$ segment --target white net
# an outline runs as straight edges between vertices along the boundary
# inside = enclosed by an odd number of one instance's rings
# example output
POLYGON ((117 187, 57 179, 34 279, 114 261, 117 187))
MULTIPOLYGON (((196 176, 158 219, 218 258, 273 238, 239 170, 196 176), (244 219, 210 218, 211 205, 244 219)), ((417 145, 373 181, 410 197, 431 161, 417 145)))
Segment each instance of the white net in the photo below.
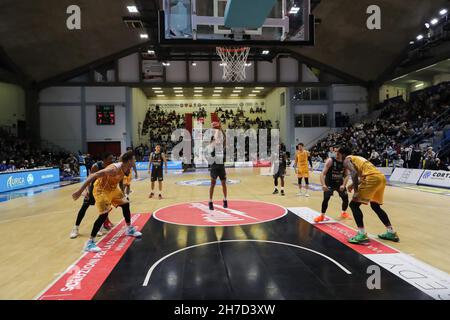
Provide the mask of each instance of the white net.
POLYGON ((238 82, 242 81, 246 79, 246 70, 247 58, 251 47, 217 47, 216 50, 222 61, 221 65, 223 68, 223 79, 230 82, 238 82))

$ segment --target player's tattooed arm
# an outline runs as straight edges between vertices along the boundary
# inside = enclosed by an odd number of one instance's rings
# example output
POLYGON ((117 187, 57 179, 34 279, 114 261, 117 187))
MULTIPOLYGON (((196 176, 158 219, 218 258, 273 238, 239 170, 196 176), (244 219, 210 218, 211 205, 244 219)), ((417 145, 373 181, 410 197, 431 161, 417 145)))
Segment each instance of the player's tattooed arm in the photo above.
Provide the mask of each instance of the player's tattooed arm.
POLYGON ((349 160, 348 158, 344 160, 344 168, 346 168, 350 174, 350 175, 352 179, 352 185, 349 186, 349 190, 354 189, 355 193, 359 192, 358 191, 359 181, 359 177, 357 172, 355 168, 350 159, 349 160))
POLYGON ((102 177, 109 175, 114 175, 117 170, 116 168, 112 167, 111 168, 107 168, 98 171, 89 175, 89 176, 82 185, 76 192, 72 194, 72 199, 76 200, 80 197, 83 191, 95 180, 102 177))
POLYGON ((327 176, 328 171, 331 167, 332 163, 332 160, 330 159, 328 159, 325 163, 323 171, 322 171, 320 176, 320 180, 322 187, 323 191, 329 191, 328 187, 326 186, 325 179, 326 174, 327 176))

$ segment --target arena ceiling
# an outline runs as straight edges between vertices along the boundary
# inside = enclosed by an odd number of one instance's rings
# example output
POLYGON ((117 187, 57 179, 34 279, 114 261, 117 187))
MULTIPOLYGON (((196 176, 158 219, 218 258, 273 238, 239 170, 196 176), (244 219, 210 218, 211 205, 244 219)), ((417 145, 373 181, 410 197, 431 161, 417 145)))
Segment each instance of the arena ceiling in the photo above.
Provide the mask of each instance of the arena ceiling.
MULTIPOLYGON (((31 80, 39 82, 138 45, 144 41, 139 38, 139 32, 128 28, 122 21, 122 17, 129 15, 126 6, 132 4, 134 0, 36 0, 32 1, 0 0, 0 46, 6 54, 31 80), (78 31, 69 31, 66 27, 66 8, 73 4, 80 5, 82 12, 82 29, 78 31)), ((375 80, 397 60, 409 43, 422 29, 423 23, 444 6, 450 7, 449 0, 434 0, 430 1, 416 0, 321 0, 313 12, 321 21, 316 30, 316 47, 291 47, 290 49, 321 64, 327 65, 364 81, 375 80), (382 29, 378 31, 371 31, 366 28, 366 8, 373 4, 378 4, 382 11, 382 29)), ((138 0, 154 6, 155 0, 138 0)))

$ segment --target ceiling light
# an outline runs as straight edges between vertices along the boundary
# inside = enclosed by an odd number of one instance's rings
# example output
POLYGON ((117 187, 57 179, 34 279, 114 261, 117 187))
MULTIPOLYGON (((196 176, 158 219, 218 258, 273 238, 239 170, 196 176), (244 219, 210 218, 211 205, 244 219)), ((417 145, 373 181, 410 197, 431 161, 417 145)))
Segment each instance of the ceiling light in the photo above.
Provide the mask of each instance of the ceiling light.
POLYGON ((175 87, 172 89, 177 90, 183 90, 183 88, 181 87, 175 87))
POLYGON ((255 94, 249 94, 250 97, 254 97, 258 95, 255 94))
POLYGON ((162 65, 165 66, 170 66, 170 62, 163 62, 162 65))
POLYGON ((154 55, 155 53, 155 51, 153 50, 148 50, 147 53, 151 55, 154 55))
POLYGON ((409 41, 411 42, 408 44, 412 45, 416 42, 413 41, 409 41))
POLYGON ((176 90, 177 91, 173 91, 177 94, 182 94, 183 92, 184 91, 180 91, 176 90))
POLYGON ((196 66, 198 64, 196 62, 192 62, 191 64, 192 66, 196 66))
POLYGON ((424 86, 424 83, 422 83, 415 85, 415 88, 419 88, 424 86))
POLYGON ((204 88, 202 87, 194 87, 195 90, 201 90, 204 88))
POLYGON ((222 95, 218 94, 214 94, 211 96, 216 97, 220 97, 222 95))
POLYGON ((201 90, 194 90, 194 93, 203 93, 203 91, 201 90))
POLYGON ((184 95, 182 94, 177 94, 176 97, 184 97, 184 95))
POLYGON ((134 6, 127 6, 128 11, 131 13, 137 13, 139 12, 136 6, 132 5, 134 6))
POLYGON ((299 12, 300 8, 295 6, 291 8, 289 12, 291 14, 297 14, 299 12))
POLYGON ((236 93, 240 93, 243 91, 241 90, 234 90, 231 92, 236 93))
POLYGON ((141 40, 142 39, 148 39, 148 34, 142 33, 140 35, 141 40))
POLYGON ((416 37, 417 40, 421 40, 425 37, 423 35, 419 35, 416 37))
POLYGON ((164 91, 160 91, 158 90, 153 92, 159 94, 164 93, 164 91))
POLYGON ((215 89, 224 89, 224 87, 215 87, 215 89))
POLYGON ((443 16, 443 15, 447 14, 448 10, 447 9, 444 9, 440 10, 439 14, 443 16))
POLYGON ((245 63, 246 68, 247 67, 249 67, 253 64, 251 63, 245 63))
POLYGON ((163 88, 159 87, 152 87, 153 90, 160 90, 163 88))
POLYGON ((252 93, 259 93, 262 91, 258 90, 252 90, 252 93))
POLYGON ((271 52, 268 50, 263 50, 262 53, 263 55, 267 55, 271 52))
POLYGON ((227 65, 225 64, 227 63, 223 63, 223 62, 218 65, 222 67, 227 65))
POLYGON ((439 19, 435 18, 434 18, 430 21, 431 25, 436 25, 439 21, 439 19))
POLYGON ((235 89, 239 89, 240 90, 245 88, 243 87, 235 87, 235 89))
POLYGON ((162 94, 158 94, 160 95, 157 95, 157 97, 164 97, 166 96, 162 94))
POLYGON ((427 22, 426 24, 425 22, 425 26, 428 30, 430 28, 430 24, 427 22))

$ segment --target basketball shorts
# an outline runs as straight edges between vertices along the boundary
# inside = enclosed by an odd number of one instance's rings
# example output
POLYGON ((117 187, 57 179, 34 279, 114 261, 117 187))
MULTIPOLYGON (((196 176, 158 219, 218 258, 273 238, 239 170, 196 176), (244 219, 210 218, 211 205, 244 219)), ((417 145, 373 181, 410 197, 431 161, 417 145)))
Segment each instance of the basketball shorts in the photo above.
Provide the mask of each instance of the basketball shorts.
POLYGON ((210 171, 210 175, 213 180, 215 180, 218 178, 220 178, 220 180, 226 180, 226 176, 225 165, 223 164, 212 164, 211 167, 210 171))
POLYGON ((309 171, 308 167, 298 167, 297 172, 297 177, 300 178, 309 178, 309 171))
POLYGON ((159 168, 153 168, 151 172, 151 180, 152 182, 159 181, 163 181, 163 168, 161 167, 157 167, 159 168))
POLYGON ((95 204, 100 214, 106 213, 112 210, 112 206, 117 207, 124 204, 128 203, 128 202, 120 188, 117 187, 115 190, 106 192, 107 191, 99 191, 94 188, 95 204))
POLYGON ((123 181, 123 185, 128 186, 130 186, 132 179, 132 174, 130 171, 130 174, 126 176, 124 176, 123 181))
POLYGON ((94 189, 90 188, 88 193, 85 197, 83 201, 84 201, 85 204, 89 204, 90 206, 95 205, 95 198, 93 194, 93 190, 94 189))
POLYGON ((276 172, 273 176, 275 179, 285 177, 286 173, 286 167, 280 166, 278 170, 278 172, 276 172))
POLYGON ((364 204, 368 204, 369 202, 373 202, 379 204, 383 204, 384 198, 384 193, 386 185, 386 177, 382 174, 376 174, 372 175, 366 176, 361 179, 359 186, 359 193, 358 197, 353 199, 354 201, 359 202, 364 204))

